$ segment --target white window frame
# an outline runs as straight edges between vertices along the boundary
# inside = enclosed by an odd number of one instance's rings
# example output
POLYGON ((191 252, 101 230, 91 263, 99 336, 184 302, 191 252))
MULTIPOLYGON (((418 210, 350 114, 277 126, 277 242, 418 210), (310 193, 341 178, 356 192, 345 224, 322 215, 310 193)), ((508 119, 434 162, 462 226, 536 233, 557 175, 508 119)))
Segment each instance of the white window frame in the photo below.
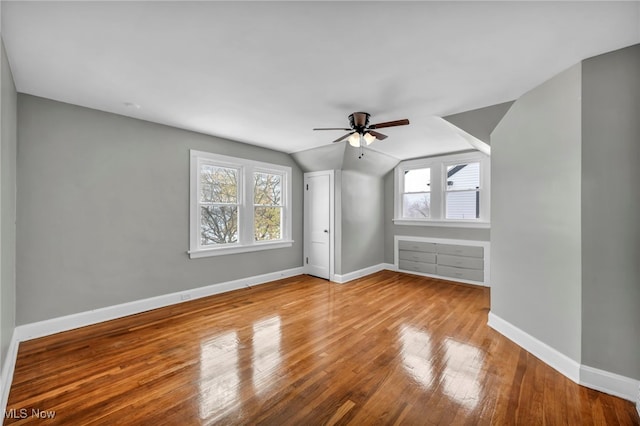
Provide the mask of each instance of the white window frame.
POLYGON ((402 225, 458 227, 481 228, 490 228, 490 157, 480 151, 471 153, 457 154, 404 161, 397 165, 394 172, 394 224, 402 225), (447 166, 474 162, 480 162, 480 201, 479 218, 467 219, 446 219, 446 196, 447 166), (427 168, 431 169, 430 200, 430 218, 402 218, 402 195, 404 187, 404 171, 427 168))
POLYGON ((200 151, 190 149, 190 244, 188 252, 190 258, 197 258, 255 251, 291 247, 293 243, 292 236, 292 171, 291 167, 200 151), (200 188, 199 171, 202 164, 238 169, 238 242, 234 243, 222 244, 218 246, 201 246, 200 241, 200 219, 199 198, 200 188), (254 172, 277 174, 282 176, 282 194, 281 239, 268 241, 255 241, 254 230, 254 211, 253 176, 254 172))

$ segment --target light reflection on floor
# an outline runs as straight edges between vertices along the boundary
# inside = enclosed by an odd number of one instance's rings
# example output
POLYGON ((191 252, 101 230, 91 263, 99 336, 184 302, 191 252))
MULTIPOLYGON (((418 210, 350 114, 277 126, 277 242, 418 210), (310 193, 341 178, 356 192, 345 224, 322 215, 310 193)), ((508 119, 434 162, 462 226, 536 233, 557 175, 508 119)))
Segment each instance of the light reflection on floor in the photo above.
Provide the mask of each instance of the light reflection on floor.
POLYGON ((253 344, 252 367, 253 365, 252 380, 253 386, 256 394, 260 394, 267 390, 274 384, 273 373, 280 365, 281 361, 281 321, 279 316, 276 316, 257 322, 253 326, 253 344))
POLYGON ((404 369, 414 381, 426 390, 430 390, 435 384, 434 379, 443 384, 444 393, 450 398, 463 406, 468 410, 473 410, 480 399, 481 387, 478 379, 484 360, 484 356, 481 350, 473 346, 448 338, 444 340, 443 347, 446 355, 444 368, 438 368, 432 364, 433 354, 433 345, 431 336, 428 332, 409 325, 404 325, 400 331, 401 353, 404 369))
POLYGON ((478 379, 478 375, 482 367, 484 356, 482 352, 476 347, 447 338, 444 342, 444 346, 446 353, 446 365, 444 369, 444 390, 445 394, 452 398, 469 410, 473 410, 476 406, 480 398, 481 388, 478 379))
POLYGON ((230 331, 209 340, 201 344, 200 367, 200 419, 207 419, 214 415, 222 416, 238 403, 240 385, 238 365, 238 339, 236 331, 230 331))
POLYGON ((402 351, 401 353, 404 367, 409 375, 419 384, 427 390, 431 387, 433 380, 433 369, 430 360, 432 359, 431 350, 431 342, 429 334, 425 330, 421 330, 409 325, 407 325, 402 328, 400 336, 401 336, 402 351))
POLYGON ((254 323, 248 334, 242 335, 244 329, 237 331, 229 331, 212 338, 201 344, 199 393, 200 403, 200 418, 210 421, 221 418, 240 406, 241 379, 240 373, 246 378, 246 371, 251 375, 254 395, 260 395, 274 385, 274 373, 281 365, 281 320, 279 316, 273 316, 254 323), (250 365, 241 365, 244 361, 240 360, 239 347, 243 352, 250 351, 251 358, 242 356, 244 360, 250 360, 250 365))

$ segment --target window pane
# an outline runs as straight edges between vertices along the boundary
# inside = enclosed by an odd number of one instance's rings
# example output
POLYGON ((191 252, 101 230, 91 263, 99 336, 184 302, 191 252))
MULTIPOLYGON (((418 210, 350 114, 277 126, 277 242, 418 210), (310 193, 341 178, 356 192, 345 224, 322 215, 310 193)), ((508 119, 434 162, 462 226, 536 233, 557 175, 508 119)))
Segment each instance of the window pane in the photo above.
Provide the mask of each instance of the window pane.
POLYGON ((404 188, 403 192, 430 192, 430 168, 425 168, 423 169, 418 169, 408 170, 404 172, 404 188))
POLYGON ((282 176, 277 174, 261 173, 254 173, 254 204, 259 205, 282 205, 282 199, 281 195, 282 191, 282 176))
POLYGON ((203 206, 201 209, 201 233, 200 244, 204 246, 209 245, 235 243, 238 241, 238 206, 203 206))
POLYGON ((254 208, 254 224, 255 240, 257 241, 278 240, 282 238, 281 229, 282 209, 279 207, 258 207, 260 206, 254 208))
POLYGON ((446 194, 446 219, 475 219, 479 218, 479 192, 474 190, 472 191, 450 192, 446 194))
POLYGON ((238 169, 219 167, 211 165, 202 165, 199 172, 200 184, 200 202, 225 203, 237 203, 238 193, 238 169))
POLYGON ((459 190, 478 189, 480 185, 480 167, 479 163, 470 163, 466 164, 462 164, 449 166, 447 168, 447 190, 459 190))
POLYGON ((403 217, 408 218, 430 218, 430 193, 418 193, 416 194, 403 194, 402 203, 403 203, 402 207, 403 217))

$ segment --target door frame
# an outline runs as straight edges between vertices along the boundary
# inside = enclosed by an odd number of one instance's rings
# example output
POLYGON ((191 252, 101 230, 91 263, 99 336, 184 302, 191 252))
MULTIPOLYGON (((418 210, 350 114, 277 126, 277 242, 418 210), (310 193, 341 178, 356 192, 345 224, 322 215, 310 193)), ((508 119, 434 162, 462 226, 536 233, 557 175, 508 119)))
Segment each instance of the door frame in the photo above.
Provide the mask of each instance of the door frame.
POLYGON ((335 170, 326 170, 324 171, 310 172, 304 173, 303 186, 304 199, 303 222, 304 223, 303 238, 304 242, 303 247, 303 267, 304 273, 308 273, 306 259, 308 255, 309 249, 310 236, 308 206, 308 198, 306 195, 308 180, 309 177, 324 176, 329 176, 329 281, 335 281, 335 236, 336 232, 335 221, 335 170))

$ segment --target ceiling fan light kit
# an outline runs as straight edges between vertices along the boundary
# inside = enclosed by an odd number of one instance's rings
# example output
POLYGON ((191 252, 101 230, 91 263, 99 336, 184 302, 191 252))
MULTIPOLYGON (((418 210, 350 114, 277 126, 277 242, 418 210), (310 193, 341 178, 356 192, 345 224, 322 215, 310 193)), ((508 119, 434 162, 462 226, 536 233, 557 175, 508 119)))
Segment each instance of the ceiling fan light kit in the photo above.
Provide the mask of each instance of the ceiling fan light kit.
POLYGON ((312 130, 341 130, 350 132, 332 142, 335 143, 340 142, 346 139, 350 145, 356 148, 360 148, 359 158, 362 158, 364 154, 363 149, 363 145, 369 145, 376 140, 382 140, 387 138, 387 136, 374 130, 380 128, 400 126, 409 124, 409 120, 405 119, 379 123, 369 125, 370 114, 365 112, 354 112, 348 116, 350 128, 315 128, 312 130))

